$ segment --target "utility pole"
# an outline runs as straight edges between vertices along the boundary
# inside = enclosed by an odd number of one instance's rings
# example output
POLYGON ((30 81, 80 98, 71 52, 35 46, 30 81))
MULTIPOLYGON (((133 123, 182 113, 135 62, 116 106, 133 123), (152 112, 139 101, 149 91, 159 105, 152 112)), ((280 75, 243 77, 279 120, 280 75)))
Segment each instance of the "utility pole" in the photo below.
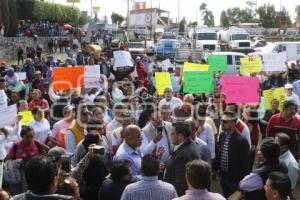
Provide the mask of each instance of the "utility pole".
POLYGON ((127 26, 129 29, 129 22, 130 24, 129 15, 129 9, 130 11, 129 6, 129 0, 127 0, 127 26))
POLYGON ((152 0, 151 1, 151 29, 150 38, 152 41, 153 36, 152 38, 153 34, 153 9, 152 0))
POLYGON ((178 0, 178 25, 180 22, 180 0, 178 0))

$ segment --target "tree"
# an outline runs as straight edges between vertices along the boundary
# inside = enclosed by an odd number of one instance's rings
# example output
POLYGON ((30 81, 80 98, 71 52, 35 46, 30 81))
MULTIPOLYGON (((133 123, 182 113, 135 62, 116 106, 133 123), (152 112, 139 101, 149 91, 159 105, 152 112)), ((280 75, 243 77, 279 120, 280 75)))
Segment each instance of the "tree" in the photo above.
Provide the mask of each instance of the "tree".
POLYGON ((275 17, 275 22, 277 26, 277 27, 281 28, 283 27, 287 27, 291 25, 291 19, 287 10, 283 7, 282 11, 281 12, 277 12, 276 19, 275 17))
POLYGON ((124 21, 124 17, 118 14, 113 12, 111 16, 112 23, 116 24, 120 24, 124 21))
POLYGON ((229 19, 226 13, 227 12, 223 10, 221 13, 220 18, 220 25, 223 27, 229 27, 230 23, 229 25, 229 19))
POLYGON ((7 35, 13 37, 11 36, 15 36, 15 34, 17 31, 17 27, 18 23, 17 19, 17 15, 16 0, 9 0, 8 7, 9 5, 9 14, 10 12, 9 19, 9 26, 7 30, 7 35))
POLYGON ((8 1, 10 0, 2 0, 1 4, 2 3, 1 9, 2 7, 1 13, 3 18, 3 22, 5 27, 5 35, 7 35, 7 29, 8 31, 10 26, 9 13, 9 5, 8 1))
POLYGON ((213 11, 211 11, 207 9, 207 5, 206 3, 202 3, 199 8, 202 16, 202 20, 204 21, 204 25, 207 25, 209 27, 214 26, 214 16, 212 12, 213 11))
POLYGON ((274 5, 268 4, 264 4, 264 5, 260 7, 257 9, 257 13, 259 17, 259 21, 264 28, 275 28, 276 26, 276 13, 274 5))
POLYGON ((300 17, 300 4, 296 6, 295 10, 297 17, 300 17))
POLYGON ((186 17, 182 18, 179 24, 179 33, 180 35, 184 35, 185 28, 186 22, 185 18, 186 17))

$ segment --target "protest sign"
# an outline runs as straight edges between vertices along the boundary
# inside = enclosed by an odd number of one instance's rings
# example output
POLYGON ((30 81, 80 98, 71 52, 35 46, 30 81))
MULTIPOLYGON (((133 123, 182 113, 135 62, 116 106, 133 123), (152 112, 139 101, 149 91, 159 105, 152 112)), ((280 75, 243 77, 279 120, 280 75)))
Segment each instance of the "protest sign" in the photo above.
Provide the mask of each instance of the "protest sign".
POLYGON ((165 59, 167 60, 162 61, 162 67, 163 71, 166 71, 170 68, 174 69, 174 66, 169 59, 165 59))
POLYGON ((256 77, 244 77, 229 75, 222 75, 221 78, 221 89, 222 93, 224 93, 226 97, 225 99, 226 103, 232 103, 230 102, 241 103, 258 103, 259 101, 259 92, 258 94, 259 86, 259 79, 256 77))
POLYGON ((18 76, 20 81, 26 80, 26 72, 15 72, 18 76))
POLYGON ((85 88, 99 88, 101 87, 100 80, 100 66, 98 65, 89 65, 85 66, 84 80, 84 84, 85 88))
POLYGON ((261 57, 257 56, 258 57, 249 57, 241 58, 240 61, 241 62, 240 69, 241 74, 247 74, 259 72, 262 70, 262 62, 261 57))
POLYGON ((227 69, 227 56, 225 55, 210 55, 208 56, 209 70, 212 71, 226 71, 227 69))
POLYGON ((209 93, 213 92, 214 86, 213 72, 211 71, 185 71, 184 74, 185 79, 184 80, 183 89, 184 93, 203 93, 201 92, 209 93))
POLYGON ((3 91, 5 90, 0 90, 0 109, 3 108, 7 107, 7 97, 5 92, 3 91))
POLYGON ((21 123, 24 125, 28 125, 30 121, 34 120, 33 119, 33 116, 31 112, 32 111, 22 111, 24 112, 19 112, 18 115, 22 116, 21 123))
POLYGON ((272 53, 262 54, 263 58, 263 71, 284 71, 288 70, 286 68, 285 61, 286 63, 286 52, 282 52, 280 53, 272 53))
POLYGON ((114 67, 120 67, 133 66, 132 58, 129 52, 127 51, 115 51, 113 52, 115 61, 114 62, 114 67))
POLYGON ((201 64, 191 63, 185 62, 183 67, 183 71, 208 71, 209 67, 209 65, 205 64, 201 64))
POLYGON ((155 75, 156 89, 159 95, 163 95, 164 89, 167 87, 172 87, 172 85, 170 77, 170 73, 168 72, 156 72, 155 75))
POLYGON ((284 87, 279 87, 281 88, 278 88, 266 90, 263 91, 263 96, 265 100, 265 108, 267 109, 271 109, 271 103, 273 99, 277 99, 279 102, 279 110, 282 111, 284 100, 285 102, 285 91, 284 87))
POLYGON ((53 90, 57 90, 70 89, 82 87, 84 82, 84 70, 85 70, 83 66, 77 66, 75 67, 57 67, 53 68, 52 75, 52 84, 53 90))
POLYGON ((6 108, 1 108, 0 111, 0 128, 2 128, 8 125, 14 124, 16 122, 17 118, 17 109, 16 104, 13 104, 13 105, 5 107, 6 108))

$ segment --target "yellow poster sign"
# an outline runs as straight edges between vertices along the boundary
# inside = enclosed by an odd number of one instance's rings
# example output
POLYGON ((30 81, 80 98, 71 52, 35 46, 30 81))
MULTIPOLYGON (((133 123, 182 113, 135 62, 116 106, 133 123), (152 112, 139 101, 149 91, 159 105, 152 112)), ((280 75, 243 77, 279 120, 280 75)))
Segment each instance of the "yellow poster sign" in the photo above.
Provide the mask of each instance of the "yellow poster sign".
POLYGON ((251 57, 241 58, 240 61, 241 62, 240 69, 241 74, 245 74, 252 73, 260 72, 262 69, 262 62, 261 57, 257 56, 258 57, 251 57))
POLYGON ((170 77, 170 73, 168 72, 156 72, 155 75, 156 89, 159 95, 163 95, 164 89, 167 87, 172 87, 172 85, 170 77))
POLYGON ((29 123, 29 122, 33 120, 33 116, 31 112, 32 111, 22 111, 24 112, 20 112, 17 114, 22 116, 21 123, 24 125, 28 125, 29 123))
POLYGON ((183 71, 208 71, 209 67, 210 66, 206 64, 202 64, 190 63, 185 62, 183 67, 183 71))
POLYGON ((266 90, 263 91, 263 96, 265 100, 265 107, 266 109, 270 109, 271 107, 271 102, 273 99, 277 99, 279 102, 279 110, 282 111, 284 100, 285 102, 285 90, 282 86, 281 88, 278 88, 266 90))

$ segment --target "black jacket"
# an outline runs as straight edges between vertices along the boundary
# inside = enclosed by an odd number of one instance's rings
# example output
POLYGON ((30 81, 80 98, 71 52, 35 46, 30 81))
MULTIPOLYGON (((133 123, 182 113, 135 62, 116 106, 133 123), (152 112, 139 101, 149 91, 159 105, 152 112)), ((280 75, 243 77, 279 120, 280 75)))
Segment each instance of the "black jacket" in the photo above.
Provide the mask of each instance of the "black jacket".
POLYGON ((99 195, 98 200, 120 200, 123 192, 126 186, 132 182, 127 182, 123 181, 119 183, 117 183, 109 179, 108 179, 104 181, 99 191, 99 195))
POLYGON ((201 158, 198 146, 192 140, 188 139, 174 152, 171 155, 169 160, 166 166, 166 170, 164 178, 164 181, 171 183, 175 188, 179 197, 185 194, 185 190, 187 190, 187 184, 185 178, 185 165, 190 161, 198 159, 202 159, 201 158))
POLYGON ((46 195, 36 196, 34 195, 29 191, 26 192, 15 196, 10 200, 71 200, 74 198, 71 196, 67 196, 55 194, 50 195, 46 195))
MULTIPOLYGON (((229 140, 228 149, 228 162, 229 172, 226 174, 229 176, 229 180, 235 182, 242 180, 251 170, 249 159, 250 157, 250 149, 249 144, 247 141, 247 139, 240 134, 235 131, 231 136, 229 140)), ((222 133, 221 133, 219 142, 218 146, 217 157, 218 168, 221 172, 221 152, 223 148, 226 138, 226 133, 224 132, 222 133)))

